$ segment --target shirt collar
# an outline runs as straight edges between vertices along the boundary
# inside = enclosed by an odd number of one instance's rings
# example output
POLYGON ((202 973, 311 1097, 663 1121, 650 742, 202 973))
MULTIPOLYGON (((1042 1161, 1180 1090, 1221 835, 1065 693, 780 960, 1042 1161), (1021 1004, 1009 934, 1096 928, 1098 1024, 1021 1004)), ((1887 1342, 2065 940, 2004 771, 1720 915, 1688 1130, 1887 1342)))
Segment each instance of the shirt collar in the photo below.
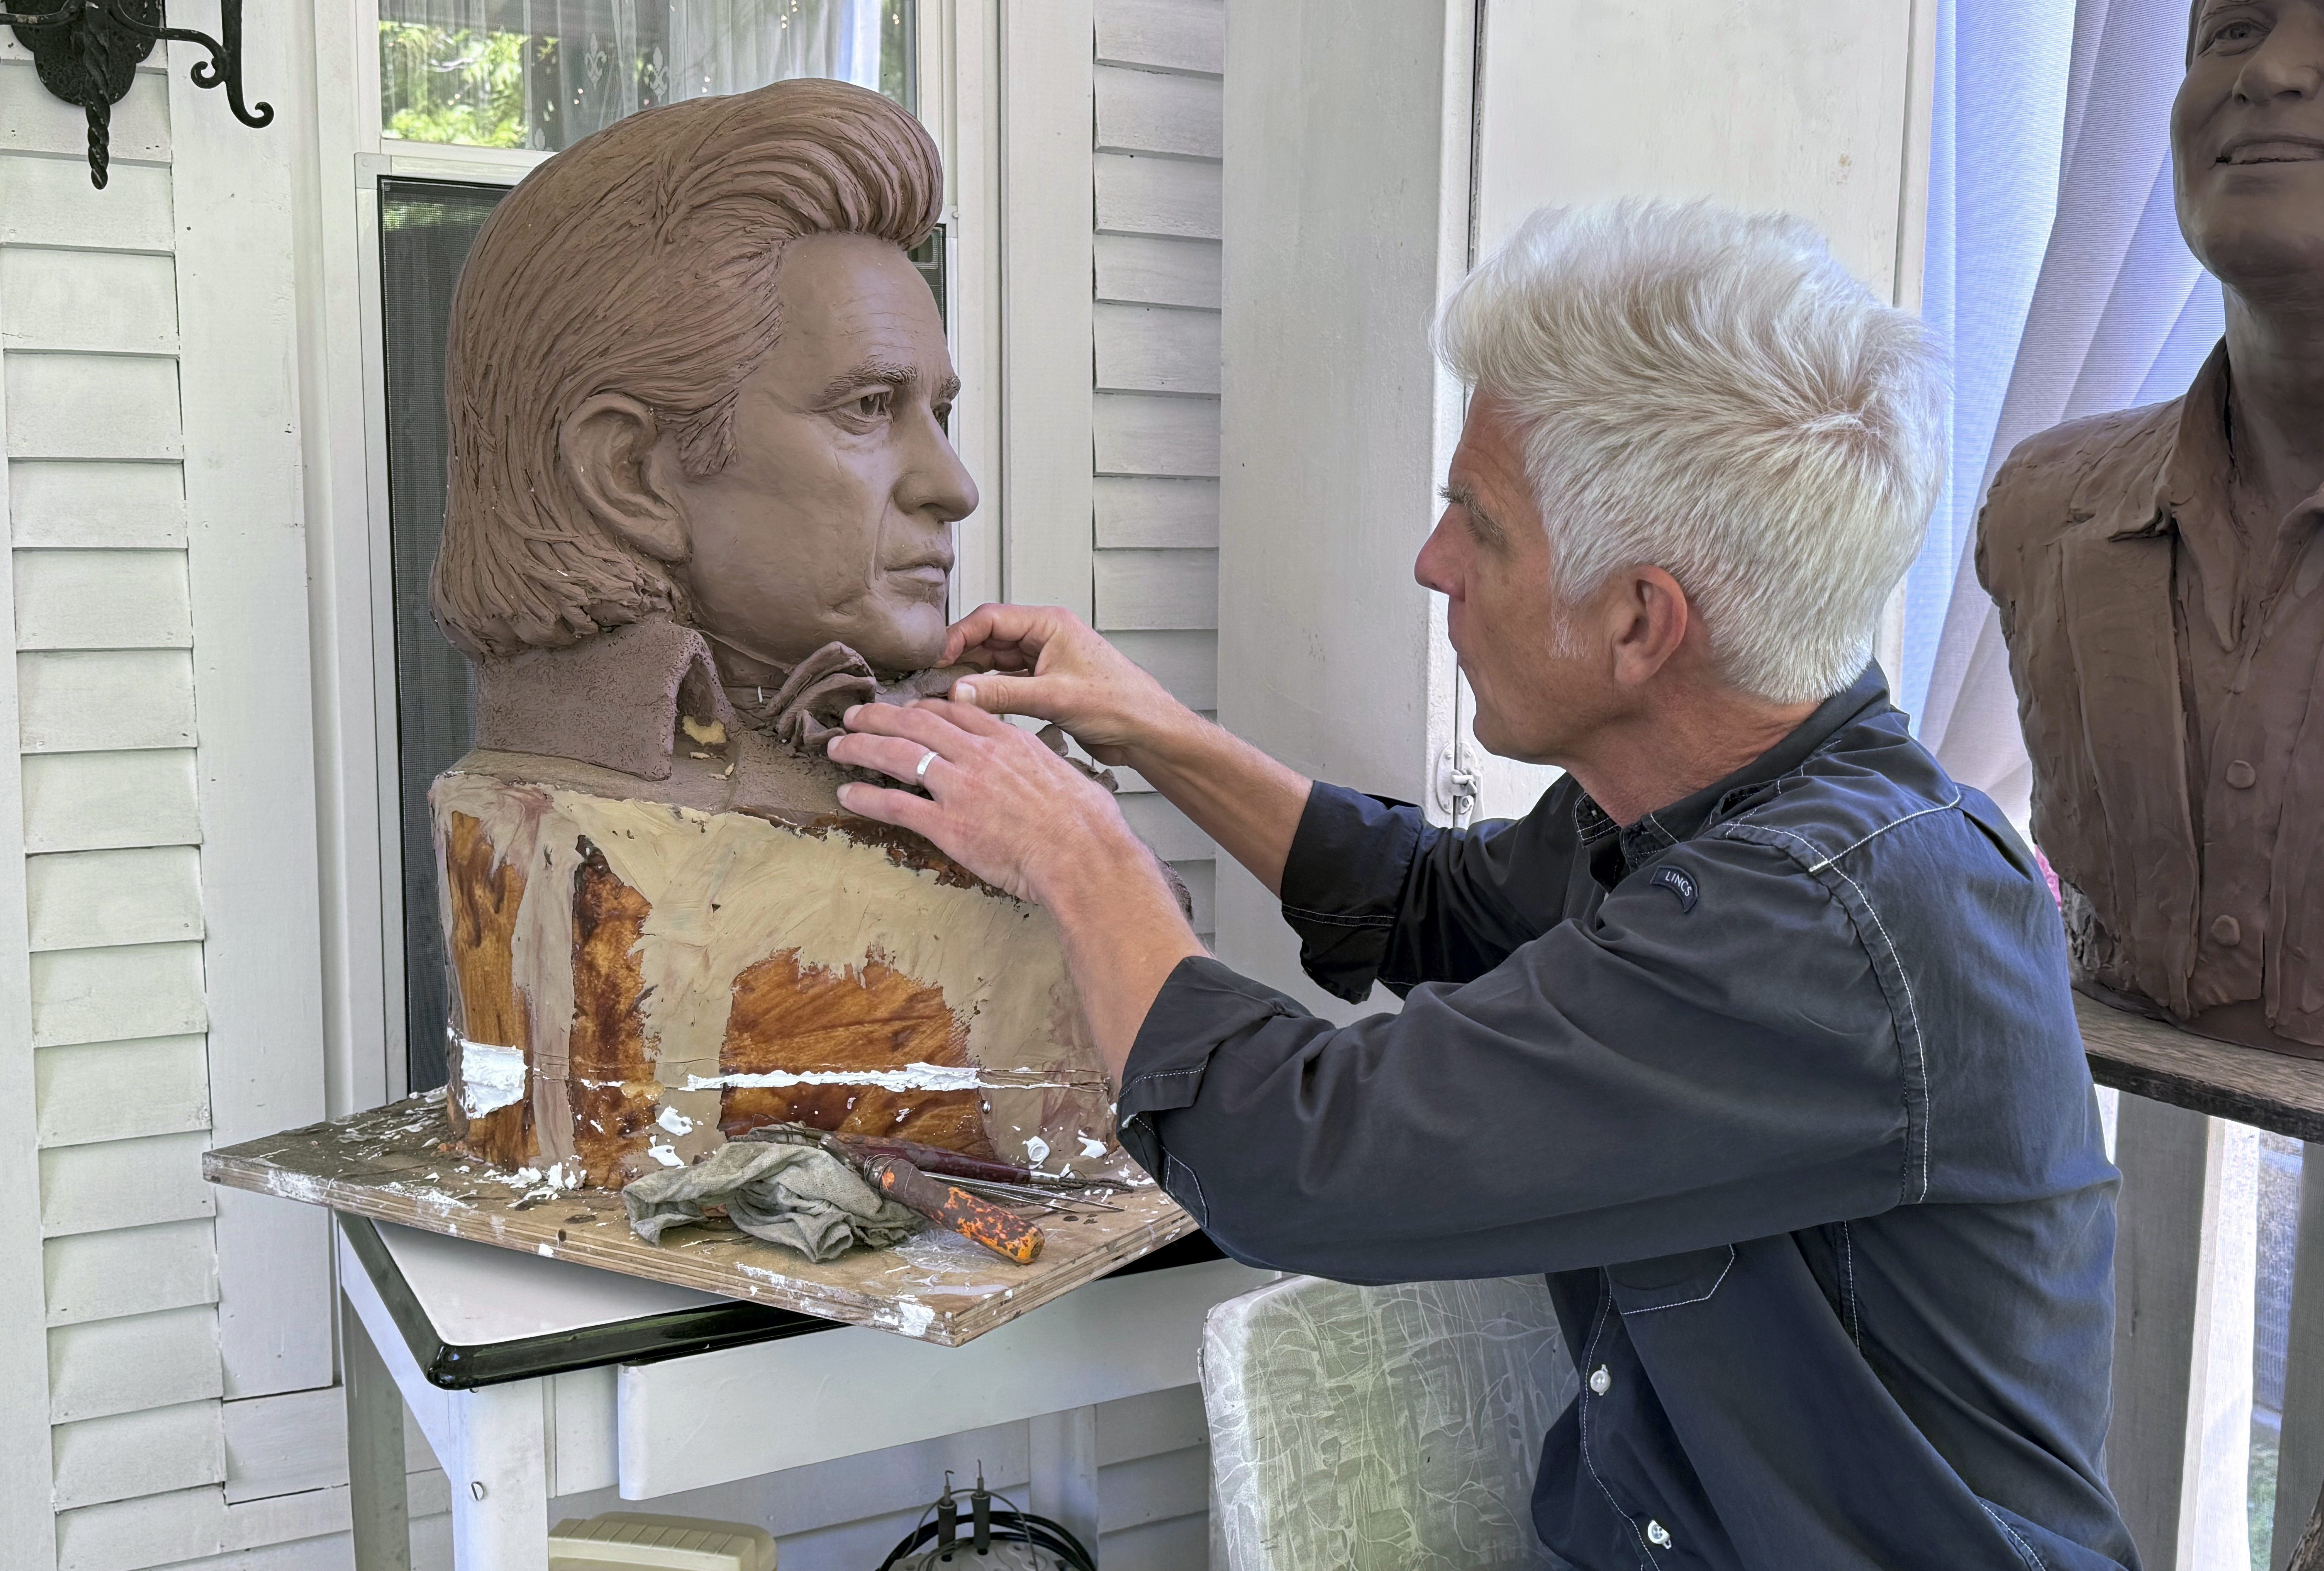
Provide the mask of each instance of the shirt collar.
POLYGON ((1826 699, 1788 735, 1750 762, 1720 780, 1646 815, 1629 826, 1619 826, 1585 793, 1579 794, 1574 809, 1576 827, 1590 855, 1592 874, 1607 888, 1675 844, 1692 838, 1776 785, 1821 749, 1843 727, 1889 705, 1889 693, 1879 664, 1871 661, 1849 687, 1826 699))
MULTIPOLYGON (((2144 521, 2115 531, 2112 539, 2149 538, 2174 531, 2200 577, 2204 615, 2221 648, 2234 649, 2242 634, 2238 623, 2239 593, 2245 575, 2267 564, 2250 560, 2252 552, 2233 516, 2233 490, 2236 467, 2232 432, 2232 374, 2225 340, 2214 348, 2181 402, 2179 420, 2155 483, 2153 509, 2144 521)), ((2324 489, 2304 501, 2296 512, 2312 516, 2324 513, 2324 489)))
POLYGON ((2233 647, 2236 635, 2237 587, 2246 550, 2233 517, 2232 494, 2235 467, 2229 429, 2230 375, 2224 340, 2210 354, 2182 402, 2180 420, 2156 484, 2153 521, 2144 533, 2175 531, 2200 576, 2205 614, 2222 647, 2233 647))

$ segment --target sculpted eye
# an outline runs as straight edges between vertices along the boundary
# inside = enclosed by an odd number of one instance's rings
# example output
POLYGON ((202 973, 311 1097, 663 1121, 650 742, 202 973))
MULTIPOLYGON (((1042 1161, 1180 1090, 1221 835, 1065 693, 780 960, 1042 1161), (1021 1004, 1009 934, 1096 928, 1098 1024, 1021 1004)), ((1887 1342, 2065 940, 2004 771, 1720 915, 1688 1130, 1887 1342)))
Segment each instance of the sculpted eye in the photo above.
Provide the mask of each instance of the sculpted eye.
POLYGON ((2249 20, 2237 20, 2220 24, 2210 32, 2205 43, 2206 52, 2217 49, 2232 49, 2255 42, 2264 35, 2264 30, 2259 23, 2249 20))
POLYGON ((883 389, 861 395, 853 402, 852 411, 858 418, 867 420, 878 420, 887 418, 890 411, 893 397, 891 390, 883 389))

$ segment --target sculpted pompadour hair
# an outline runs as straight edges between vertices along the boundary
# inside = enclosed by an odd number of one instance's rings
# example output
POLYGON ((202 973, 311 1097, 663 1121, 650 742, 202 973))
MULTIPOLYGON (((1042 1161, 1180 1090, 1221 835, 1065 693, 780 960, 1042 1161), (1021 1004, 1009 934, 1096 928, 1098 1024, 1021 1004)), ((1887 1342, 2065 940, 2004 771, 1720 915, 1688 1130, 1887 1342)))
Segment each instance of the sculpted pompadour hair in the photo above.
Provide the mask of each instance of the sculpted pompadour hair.
POLYGON ((735 395, 780 332, 774 279, 789 242, 825 232, 868 235, 909 249, 932 231, 941 213, 942 175, 936 147, 915 118, 881 96, 839 81, 801 79, 739 95, 693 99, 644 111, 596 133, 540 166, 500 203, 480 232, 459 280, 450 321, 446 384, 453 446, 444 534, 430 584, 433 613, 449 640, 473 657, 556 647, 660 611, 685 615, 679 589, 659 565, 606 533, 566 479, 558 461, 559 428, 576 405, 599 393, 622 393, 652 407, 691 476, 715 475, 731 459, 735 395))
POLYGON ((1570 605, 1590 596, 1618 568, 1652 564, 1672 574, 1701 615, 1723 677, 1737 688, 1778 703, 1818 701, 1847 687, 1867 664, 1883 604, 1918 553, 1942 475, 1942 376, 1939 352, 1917 319, 1878 301, 1833 259, 1816 231, 1796 218, 1693 204, 1630 200, 1592 208, 1537 211, 1462 283, 1439 319, 1438 347, 1453 370, 1512 411, 1551 548, 1558 595, 1570 605))

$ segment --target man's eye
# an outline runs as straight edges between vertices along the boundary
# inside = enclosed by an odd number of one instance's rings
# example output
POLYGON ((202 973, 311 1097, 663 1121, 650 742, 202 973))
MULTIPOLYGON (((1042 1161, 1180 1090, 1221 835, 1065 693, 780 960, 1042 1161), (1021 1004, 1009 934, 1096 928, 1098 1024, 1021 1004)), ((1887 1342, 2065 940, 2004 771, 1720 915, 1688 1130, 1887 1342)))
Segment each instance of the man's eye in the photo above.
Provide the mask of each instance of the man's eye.
POLYGON ((2226 46, 2238 46, 2255 42, 2264 34, 2260 24, 2252 21, 2243 20, 2227 23, 2217 28, 2210 35, 2206 44, 2207 50, 2226 46))

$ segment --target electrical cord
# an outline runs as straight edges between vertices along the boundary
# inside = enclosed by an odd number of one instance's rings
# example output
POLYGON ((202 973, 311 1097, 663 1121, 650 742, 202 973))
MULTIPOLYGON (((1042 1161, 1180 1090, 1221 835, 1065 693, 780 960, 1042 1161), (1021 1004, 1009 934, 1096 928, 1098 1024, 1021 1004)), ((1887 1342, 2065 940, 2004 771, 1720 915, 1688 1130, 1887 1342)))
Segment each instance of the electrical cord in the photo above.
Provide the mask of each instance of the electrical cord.
MULTIPOLYGON (((927 1545, 931 1557, 948 1548, 966 1556, 982 1556, 994 1543, 1020 1544, 1055 1557, 1066 1571, 1096 1571, 1094 1559, 1088 1549, 1068 1529, 1050 1519, 1019 1510, 1007 1496, 985 1490, 980 1466, 977 1488, 972 1492, 972 1536, 965 1539, 955 1538, 959 1514, 948 1473, 944 1494, 922 1513, 921 1522, 897 1545, 881 1564, 877 1571, 891 1571, 927 1545), (993 1500, 1000 1500, 1005 1509, 993 1510, 993 1500)), ((974 1559, 964 1559, 964 1571, 975 1564, 974 1559)))

